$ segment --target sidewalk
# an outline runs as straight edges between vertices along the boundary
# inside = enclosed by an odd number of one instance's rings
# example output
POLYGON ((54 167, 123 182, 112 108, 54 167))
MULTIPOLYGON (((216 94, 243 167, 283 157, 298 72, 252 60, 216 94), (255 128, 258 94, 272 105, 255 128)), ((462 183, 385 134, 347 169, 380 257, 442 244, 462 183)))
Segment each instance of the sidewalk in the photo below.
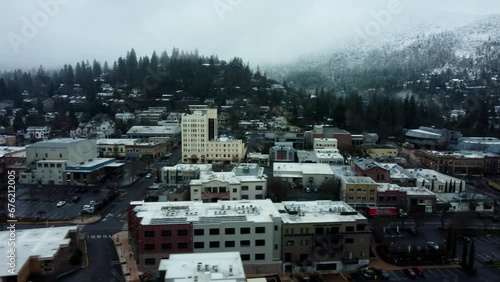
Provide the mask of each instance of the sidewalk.
POLYGON ((134 254, 132 248, 128 242, 128 231, 124 231, 117 233, 112 236, 113 240, 122 268, 122 270, 125 276, 125 281, 140 282, 140 278, 143 273, 138 271, 138 267, 134 258, 134 254))
POLYGON ((97 222, 101 219, 101 215, 93 215, 95 216, 88 217, 84 217, 82 221, 81 216, 78 216, 70 220, 52 221, 39 221, 35 222, 25 221, 21 222, 21 221, 17 222, 17 224, 41 225, 45 225, 64 224, 72 224, 83 225, 92 224, 97 222))

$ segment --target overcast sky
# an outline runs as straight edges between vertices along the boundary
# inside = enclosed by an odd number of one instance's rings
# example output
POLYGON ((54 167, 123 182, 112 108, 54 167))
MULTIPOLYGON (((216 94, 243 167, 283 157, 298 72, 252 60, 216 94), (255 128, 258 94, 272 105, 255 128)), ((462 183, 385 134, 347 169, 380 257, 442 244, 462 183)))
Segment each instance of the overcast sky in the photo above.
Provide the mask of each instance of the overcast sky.
MULTIPOLYGON (((0 28, 0 69, 36 67, 41 64, 50 67, 94 58, 111 62, 131 48, 135 49, 138 55, 150 55, 153 50, 171 50, 173 46, 186 50, 198 49, 201 54, 218 54, 220 59, 228 59, 237 55, 253 65, 280 62, 332 46, 360 34, 366 27, 374 24, 374 13, 381 11, 391 13, 387 23, 378 24, 381 32, 388 32, 419 23, 440 18, 444 11, 451 12, 455 15, 479 15, 500 13, 500 1, 494 0, 326 0, 145 0, 138 1, 126 0, 6 0, 2 2, 3 11, 0 28), (51 3, 48 10, 43 3, 51 3)), ((374 28, 374 35, 380 31, 374 28)))

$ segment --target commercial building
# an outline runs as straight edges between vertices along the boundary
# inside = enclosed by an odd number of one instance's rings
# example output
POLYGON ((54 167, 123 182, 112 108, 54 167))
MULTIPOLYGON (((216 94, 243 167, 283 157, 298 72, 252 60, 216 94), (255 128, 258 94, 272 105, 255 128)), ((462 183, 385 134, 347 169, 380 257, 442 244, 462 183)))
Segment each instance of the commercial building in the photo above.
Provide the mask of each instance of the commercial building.
POLYGON ((295 162, 296 154, 296 149, 294 149, 292 144, 284 144, 282 145, 276 145, 270 148, 269 151, 269 157, 271 162, 295 162))
POLYGON ((213 281, 222 282, 246 282, 246 276, 242 261, 239 252, 212 252, 214 253, 180 254, 173 254, 167 259, 161 259, 159 266, 159 277, 158 281, 165 282, 192 282, 198 281, 209 282, 213 281))
POLYGON ((462 137, 458 138, 457 145, 454 146, 454 149, 459 150, 470 150, 487 152, 491 153, 500 154, 500 139, 492 137, 462 137))
POLYGON ((352 162, 354 169, 359 176, 365 176, 370 178, 377 182, 385 182, 389 181, 390 177, 390 170, 372 159, 354 159, 352 162))
POLYGON ((297 151, 297 157, 299 163, 319 163, 339 165, 344 165, 344 157, 339 153, 338 149, 316 149, 313 151, 297 151))
POLYGON ((38 142, 27 146, 26 153, 26 168, 24 172, 20 174, 20 183, 27 184, 71 185, 87 185, 97 183, 107 174, 111 173, 123 164, 117 164, 114 158, 98 158, 98 152, 95 140, 66 138, 62 138, 38 142))
POLYGON ((306 271, 316 271, 324 273, 336 273, 342 271, 352 271, 369 263, 370 232, 367 227, 368 223, 366 218, 344 202, 324 201, 287 201, 280 203, 276 203, 282 219, 282 247, 283 271, 289 272, 306 271))
POLYGON ((127 146, 133 145, 141 142, 139 139, 129 139, 121 138, 119 139, 97 139, 96 142, 97 148, 99 152, 99 156, 101 157, 121 159, 125 159, 127 154, 127 146))
POLYGON ((308 187, 312 189, 318 188, 326 181, 334 175, 332 170, 329 164, 309 163, 273 163, 273 177, 282 179, 288 182, 290 186, 303 187, 308 187))
POLYGON ((400 185, 398 186, 407 187, 415 187, 416 185, 417 179, 415 175, 413 174, 408 170, 395 163, 381 163, 382 166, 390 170, 390 183, 400 185))
POLYGON ((247 149, 245 143, 241 140, 235 139, 230 136, 218 136, 218 130, 217 109, 211 109, 204 105, 190 105, 191 114, 182 114, 182 159, 183 163, 233 164, 238 163, 244 158, 247 149))
POLYGON ((337 149, 337 140, 334 138, 314 138, 313 143, 313 149, 337 149))
POLYGON ((231 172, 200 171, 199 178, 190 180, 191 200, 207 202, 216 202, 219 200, 245 200, 264 199, 267 194, 267 176, 263 173, 264 169, 255 164, 242 164, 234 168, 231 172))
POLYGON ((239 251, 246 273, 278 273, 281 269, 281 214, 270 200, 254 200, 252 201, 220 201, 216 203, 190 202, 148 202, 140 201, 132 202, 129 206, 128 226, 133 246, 136 250, 136 257, 140 270, 156 276, 161 259, 169 258, 170 254, 187 253, 205 253, 239 251))
POLYGON ((25 164, 26 158, 26 147, 12 147, 0 146, 0 175, 4 174, 9 166, 13 165, 18 164, 22 165, 25 164))
POLYGON ((409 172, 413 174, 416 178, 416 183, 417 187, 422 187, 428 189, 433 192, 440 193, 462 193, 465 189, 465 181, 439 172, 431 169, 408 169, 409 172))
POLYGON ((454 152, 448 151, 438 151, 420 150, 416 152, 416 156, 419 157, 421 164, 428 168, 434 169, 445 174, 454 175, 468 175, 473 176, 496 175, 500 173, 500 155, 475 151, 458 151, 454 152))
POLYGON ((368 155, 372 158, 393 158, 397 157, 399 152, 397 147, 389 144, 363 144, 362 147, 368 155))
POLYGON ((270 155, 268 154, 257 153, 253 153, 249 152, 247 155, 247 161, 251 163, 256 163, 261 166, 269 166, 269 161, 270 155))
POLYGON ((166 166, 161 169, 161 181, 166 184, 173 185, 189 185, 191 181, 195 179, 199 179, 202 172, 212 172, 212 164, 178 164, 174 166, 166 166))
POLYGON ((357 176, 344 176, 340 177, 341 187, 340 195, 340 199, 348 203, 356 208, 371 206, 376 204, 377 199, 377 195, 378 185, 373 179, 369 177, 357 176))
POLYGON ((79 231, 78 226, 68 226, 64 227, 59 227, 28 229, 19 229, 15 231, 15 246, 11 245, 12 234, 9 230, 5 231, 0 231, 0 249, 2 249, 2 256, 0 256, 0 281, 31 281, 35 279, 39 281, 55 281, 57 276, 68 271, 73 270, 73 268, 68 262, 68 258, 74 250, 79 249, 79 231), (11 271, 9 252, 10 249, 15 249, 14 256, 13 270, 14 274, 11 271))
POLYGON ((316 138, 334 138, 337 140, 337 144, 339 148, 352 145, 352 137, 350 132, 328 125, 315 125, 313 130, 304 132, 305 148, 313 148, 313 140, 316 138))
POLYGON ((132 126, 130 130, 126 134, 127 138, 132 139, 139 139, 143 142, 149 142, 150 138, 161 137, 166 137, 170 138, 173 144, 178 144, 180 140, 181 134, 181 127, 177 124, 173 123, 168 125, 158 126, 132 126))
POLYGON ((413 129, 409 130, 405 133, 405 141, 418 146, 434 148, 438 147, 445 148, 450 144, 456 144, 458 139, 463 135, 457 131, 453 131, 445 129, 438 129, 430 127, 421 126, 417 129, 413 129))
POLYGON ((436 210, 436 195, 428 189, 421 187, 401 187, 395 184, 383 183, 379 184, 378 193, 378 199, 377 204, 380 206, 395 206, 403 209, 409 213, 434 213, 436 210))

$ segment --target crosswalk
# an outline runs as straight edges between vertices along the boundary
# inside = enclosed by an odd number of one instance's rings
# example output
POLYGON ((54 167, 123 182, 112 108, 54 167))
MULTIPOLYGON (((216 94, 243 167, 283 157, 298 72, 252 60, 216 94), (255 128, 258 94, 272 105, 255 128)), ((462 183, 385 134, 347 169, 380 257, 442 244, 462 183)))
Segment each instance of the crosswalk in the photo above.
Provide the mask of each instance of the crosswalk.
POLYGON ((88 240, 103 239, 112 239, 112 235, 106 234, 96 235, 92 235, 86 234, 85 236, 84 234, 84 239, 88 240))

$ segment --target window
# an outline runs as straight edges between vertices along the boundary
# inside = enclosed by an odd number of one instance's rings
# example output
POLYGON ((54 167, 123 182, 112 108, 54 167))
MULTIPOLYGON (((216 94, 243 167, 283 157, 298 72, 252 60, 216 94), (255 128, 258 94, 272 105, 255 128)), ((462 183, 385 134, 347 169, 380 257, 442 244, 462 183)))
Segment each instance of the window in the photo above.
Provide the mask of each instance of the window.
POLYGON ((294 241, 292 240, 288 240, 286 245, 289 246, 294 246, 294 241))
POLYGON ((361 257, 365 257, 366 255, 366 251, 360 251, 360 255, 361 257))
POLYGON ((354 230, 354 226, 346 226, 346 232, 353 232, 354 230))
POLYGON ((261 254, 255 254, 255 260, 265 260, 265 254, 263 253, 259 253, 261 254))
POLYGON ((259 194, 261 195, 257 195, 256 194, 255 199, 264 199, 263 195, 259 194))
POLYGON ((195 229, 194 231, 194 235, 201 236, 205 235, 204 234, 204 229, 195 229))
POLYGON ((256 188, 256 190, 263 190, 263 186, 261 185, 257 185, 256 188))
POLYGON ((367 242, 367 238, 366 237, 362 237, 361 239, 360 237, 360 243, 366 243, 367 242))
POLYGON ((153 231, 144 231, 144 237, 153 237, 155 236, 155 232, 153 231))
POLYGON ((294 234, 294 229, 292 228, 286 228, 285 230, 287 235, 291 235, 294 234))
POLYGON ((274 230, 277 231, 278 231, 278 226, 276 226, 278 225, 274 226, 274 230))
POLYGON ((211 234, 209 235, 219 235, 219 229, 210 229, 209 233, 211 234))
POLYGON ((231 247, 235 247, 235 241, 225 241, 225 247, 227 248, 231 247))
POLYGON ((300 240, 300 244, 301 246, 305 246, 309 245, 309 240, 300 240))
POLYGON ((235 234, 235 228, 227 228, 226 227, 225 232, 226 235, 230 235, 235 234))
POLYGON ((188 248, 188 244, 186 243, 178 243, 177 248, 180 249, 186 249, 188 248))
POLYGON ((240 234, 250 234, 250 228, 248 227, 242 227, 244 228, 240 228, 240 234))
POLYGON ((300 228, 300 234, 308 234, 309 233, 309 229, 307 228, 300 228))
POLYGON ((177 230, 177 236, 186 236, 188 235, 188 231, 185 229, 181 230, 177 230))
POLYGON ((247 195, 242 195, 241 198, 241 200, 248 200, 249 198, 249 196, 247 195))
POLYGON ((219 241, 211 241, 209 244, 210 248, 219 248, 220 244, 219 245, 219 241))
POLYGON ((155 248, 155 244, 145 244, 144 247, 145 250, 154 250, 155 248))
POLYGON ((233 193, 237 193, 237 188, 233 188, 232 192, 233 190, 233 193))
POLYGON ((162 250, 168 250, 172 249, 172 247, 171 243, 165 243, 161 245, 162 250))
POLYGON ((170 237, 171 235, 171 230, 162 230, 161 232, 161 236, 164 237, 170 237))
POLYGON ((240 242, 240 247, 250 247, 250 240, 243 240, 241 241, 240 242))
POLYGON ((250 259, 250 255, 248 254, 241 254, 241 260, 244 261, 249 261, 250 259))
POLYGON ((146 258, 144 261, 145 265, 153 265, 157 262, 155 262, 155 258, 146 258))
POLYGON ((256 227, 255 229, 255 233, 265 233, 265 227, 256 227))
POLYGON ((265 246, 265 240, 256 240, 255 242, 255 246, 265 246))
POLYGON ((346 238, 345 241, 346 244, 350 244, 354 243, 354 239, 352 238, 346 238))
POLYGON ((248 191, 248 186, 241 186, 242 191, 248 191))

